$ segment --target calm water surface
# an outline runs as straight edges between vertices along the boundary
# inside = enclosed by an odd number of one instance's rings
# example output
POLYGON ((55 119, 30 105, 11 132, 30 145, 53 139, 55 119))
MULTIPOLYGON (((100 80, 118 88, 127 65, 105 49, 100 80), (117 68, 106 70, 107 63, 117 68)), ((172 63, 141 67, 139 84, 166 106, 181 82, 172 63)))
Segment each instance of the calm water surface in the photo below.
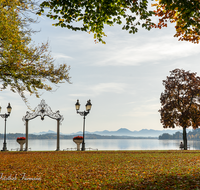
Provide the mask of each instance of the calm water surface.
MULTIPOLYGON (((86 139, 85 142, 86 148, 91 148, 101 150, 178 150, 181 140, 168 140, 148 139, 86 139)), ((45 139, 41 140, 29 140, 29 149, 30 147, 32 151, 45 150, 49 150, 47 151, 53 150, 51 151, 56 150, 57 143, 56 140, 50 140, 45 139)), ((60 150, 66 149, 69 148, 76 148, 76 144, 71 140, 67 139, 61 139, 60 142, 60 150)), ((19 144, 14 140, 7 140, 7 149, 9 150, 17 148, 19 148, 19 144)), ((200 150, 200 141, 188 141, 191 150, 200 150)), ((2 145, 3 148, 3 140, 1 140, 0 143, 0 150, 2 145)))

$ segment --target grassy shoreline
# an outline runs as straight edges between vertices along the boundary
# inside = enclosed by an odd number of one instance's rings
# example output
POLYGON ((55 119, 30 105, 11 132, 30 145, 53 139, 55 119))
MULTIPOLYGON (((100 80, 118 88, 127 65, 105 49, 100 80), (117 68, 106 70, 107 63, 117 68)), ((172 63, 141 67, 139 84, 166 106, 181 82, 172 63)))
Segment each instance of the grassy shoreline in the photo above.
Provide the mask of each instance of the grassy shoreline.
POLYGON ((174 150, 157 150, 115 151, 109 151, 87 151, 83 152, 71 151, 41 151, 19 152, 0 152, 0 159, 1 164, 0 169, 0 181, 1 189, 86 189, 155 189, 195 189, 200 188, 200 150, 194 150, 180 151, 174 150))

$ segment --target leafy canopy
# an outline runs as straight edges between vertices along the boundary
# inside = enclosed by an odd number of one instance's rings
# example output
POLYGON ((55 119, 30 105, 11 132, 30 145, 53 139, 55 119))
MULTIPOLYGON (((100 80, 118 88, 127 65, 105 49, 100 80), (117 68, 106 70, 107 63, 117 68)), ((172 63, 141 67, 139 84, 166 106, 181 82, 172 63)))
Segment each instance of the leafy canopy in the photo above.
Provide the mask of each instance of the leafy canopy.
POLYGON ((47 17, 58 21, 54 25, 56 26, 67 27, 67 28, 75 31, 79 30, 94 33, 95 42, 100 42, 105 43, 102 38, 106 36, 104 32, 104 26, 106 25, 123 24, 122 29, 127 30, 131 33, 135 33, 138 31, 139 25, 148 30, 152 28, 161 28, 167 26, 167 21, 174 22, 176 23, 176 32, 175 37, 179 37, 179 40, 183 40, 190 41, 194 43, 198 43, 200 36, 200 11, 200 7, 199 0, 192 0, 188 1, 184 0, 178 0, 174 1, 170 0, 161 0, 157 3, 153 0, 84 0, 48 0, 50 1, 45 1, 40 5, 41 9, 37 12, 39 14, 43 13, 45 7, 50 8, 47 17), (154 15, 159 17, 159 22, 157 23, 152 22, 152 16, 154 15), (153 12, 147 5, 151 3, 156 8, 153 12), (79 26, 76 22, 80 22, 79 26))
POLYGON ((161 94, 160 100, 161 104, 161 108, 159 111, 161 115, 161 124, 162 122, 164 128, 173 128, 176 126, 181 126, 185 128, 191 126, 195 129, 196 127, 197 129, 200 124, 200 77, 196 76, 196 73, 191 73, 193 72, 185 71, 180 69, 176 69, 170 72, 170 76, 168 76, 166 80, 163 80, 163 84, 165 88, 164 92, 162 93, 161 94))
POLYGON ((24 18, 23 20, 19 15, 19 7, 26 7, 23 1, 13 0, 8 1, 6 0, 0 0, 0 16, 1 20, 0 25, 0 80, 2 84, 1 90, 5 89, 9 86, 13 92, 18 92, 26 103, 26 98, 23 93, 27 90, 30 94, 34 94, 39 97, 38 89, 43 89, 48 91, 53 90, 51 86, 47 84, 48 81, 55 84, 62 82, 64 80, 69 82, 69 78, 68 73, 69 67, 65 64, 55 67, 54 62, 48 51, 48 43, 38 46, 34 46, 31 42, 30 32, 23 29, 26 23, 24 18))
POLYGON ((159 17, 160 17, 159 22, 156 26, 155 24, 154 27, 159 27, 157 28, 165 27, 168 25, 166 24, 168 20, 172 23, 175 23, 176 32, 174 36, 175 37, 179 37, 179 40, 184 41, 182 40, 189 41, 195 43, 199 43, 200 37, 200 5, 199 0, 178 0, 174 1, 170 0, 160 0, 159 3, 155 4, 156 8, 155 15, 159 17))
POLYGON ((153 11, 147 11, 148 4, 148 0, 139 0, 141 1, 133 0, 83 0, 79 1, 75 0, 70 0, 66 1, 60 0, 52 0, 48 1, 45 1, 40 5, 41 9, 38 14, 44 13, 44 7, 49 7, 50 9, 46 17, 59 21, 53 25, 58 26, 65 27, 75 31, 79 30, 94 33, 94 39, 100 42, 105 43, 101 38, 106 35, 103 31, 105 25, 109 25, 111 26, 115 24, 122 24, 123 20, 125 20, 125 23, 122 29, 128 30, 130 34, 138 31, 138 25, 142 25, 146 29, 150 30, 152 23, 149 17, 153 15, 153 11), (77 25, 75 22, 81 22, 82 26, 77 25), (142 19, 145 22, 141 22, 142 19))

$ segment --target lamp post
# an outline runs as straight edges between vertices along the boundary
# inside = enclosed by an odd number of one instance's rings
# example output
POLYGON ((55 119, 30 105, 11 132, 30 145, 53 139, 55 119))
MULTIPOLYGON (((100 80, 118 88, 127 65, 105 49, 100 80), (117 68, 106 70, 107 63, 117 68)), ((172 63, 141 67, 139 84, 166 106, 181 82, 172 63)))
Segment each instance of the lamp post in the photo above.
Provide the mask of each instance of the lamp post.
MULTIPOLYGON (((4 138, 3 149, 0 151, 7 151, 7 148, 6 143, 7 145, 6 140, 6 123, 7 119, 10 115, 12 108, 10 105, 10 103, 8 103, 7 110, 8 113, 2 114, 0 114, 1 117, 5 119, 5 125, 4 134, 4 138)), ((0 107, 0 113, 1 111, 1 105, 0 107)))
POLYGON ((84 139, 85 135, 85 118, 89 113, 92 105, 90 101, 91 100, 88 100, 86 106, 85 104, 86 108, 86 111, 81 112, 77 111, 80 109, 80 104, 78 99, 75 105, 77 113, 81 115, 82 117, 83 115, 83 139, 82 146, 81 150, 84 151, 85 151, 85 137, 84 139))

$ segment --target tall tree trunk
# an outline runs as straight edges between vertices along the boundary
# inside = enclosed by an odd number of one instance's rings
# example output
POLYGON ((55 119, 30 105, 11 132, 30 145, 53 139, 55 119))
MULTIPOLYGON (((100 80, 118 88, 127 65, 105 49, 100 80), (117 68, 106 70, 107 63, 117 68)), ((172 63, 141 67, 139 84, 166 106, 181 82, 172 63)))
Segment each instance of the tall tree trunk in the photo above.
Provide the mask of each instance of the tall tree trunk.
POLYGON ((184 150, 187 150, 187 138, 186 127, 183 127, 183 138, 184 146, 184 150))

